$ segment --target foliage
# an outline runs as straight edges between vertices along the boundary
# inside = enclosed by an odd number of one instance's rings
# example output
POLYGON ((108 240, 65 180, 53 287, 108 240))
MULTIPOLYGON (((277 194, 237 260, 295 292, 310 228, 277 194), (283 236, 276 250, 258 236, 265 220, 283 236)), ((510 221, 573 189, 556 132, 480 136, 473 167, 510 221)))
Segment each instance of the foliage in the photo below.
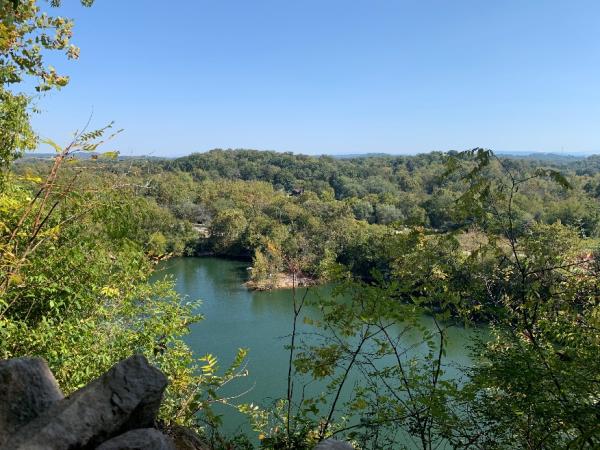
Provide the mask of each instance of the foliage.
MULTIPOLYGON (((27 150, 33 150, 36 145, 36 137, 29 122, 31 96, 25 92, 19 92, 19 88, 27 79, 36 84, 35 89, 40 92, 63 87, 68 83, 68 77, 58 73, 54 67, 45 64, 44 59, 49 52, 63 52, 68 59, 77 59, 80 50, 70 43, 73 24, 71 20, 58 16, 53 16, 45 13, 37 0, 0 0, 0 131, 0 184, 11 162, 27 150)), ((94 0, 81 0, 83 6, 90 6, 94 0)), ((50 5, 57 8, 61 2, 53 0, 50 5)))
POLYGON ((387 273, 373 272, 370 282, 356 281, 344 266, 338 269, 340 298, 320 298, 316 305, 321 311, 321 319, 312 323, 319 329, 306 346, 293 331, 290 345, 294 353, 294 386, 326 379, 326 391, 314 398, 306 398, 297 387, 297 397, 288 396, 287 410, 271 412, 249 411, 261 420, 265 448, 295 448, 295 436, 303 436, 306 442, 331 436, 354 440, 362 448, 399 448, 409 442, 420 448, 596 448, 600 443, 598 423, 598 368, 600 335, 598 331, 598 266, 594 241, 583 237, 580 230, 557 222, 550 224, 522 219, 517 203, 519 189, 548 177, 564 189, 572 188, 562 175, 550 169, 514 173, 514 167, 485 150, 478 149, 452 156, 446 176, 458 176, 464 187, 451 214, 469 229, 440 235, 420 229, 394 235, 378 251, 390 260, 387 273), (452 326, 458 317, 488 319, 492 327, 474 344, 471 367, 448 367, 445 351, 452 326), (423 326, 423 320, 431 321, 430 326, 423 326))
POLYGON ((30 123, 32 95, 22 89, 30 81, 39 93, 65 86, 69 79, 44 62, 49 53, 60 52, 77 59, 78 49, 71 45, 72 21, 46 13, 36 0, 0 0, 0 357, 36 354, 46 358, 66 393, 72 392, 133 351, 143 353, 168 375, 170 383, 160 416, 167 426, 177 424, 203 427, 213 448, 227 448, 232 444, 219 434, 220 417, 210 409, 215 402, 235 406, 235 398, 222 397, 220 387, 247 374, 243 348, 228 369, 219 371, 217 358, 209 353, 197 360, 181 339, 198 319, 196 304, 177 297, 171 280, 150 281, 154 259, 173 254, 215 253, 252 260, 251 278, 269 287, 280 273, 338 282, 335 295, 313 304, 321 313, 310 342, 297 331, 307 296, 294 289, 287 395, 270 408, 242 404, 239 409, 250 417, 264 449, 312 448, 316 442, 331 436, 352 439, 361 448, 396 448, 408 441, 421 448, 598 448, 600 444, 599 412, 600 334, 599 272, 597 240, 600 236, 600 158, 573 161, 502 158, 485 149, 413 156, 349 158, 318 157, 246 150, 217 150, 168 161, 119 161, 118 153, 95 154, 112 127, 76 134, 72 143, 64 148, 46 139, 56 153, 49 161, 14 161, 39 143, 30 123), (452 326, 485 320, 490 328, 473 347, 471 367, 450 367, 445 356, 452 326), (305 396, 305 385, 323 382, 324 391, 313 397, 305 396), (95 153, 89 160, 72 158, 79 151, 95 153))
MULTIPOLYGON (((99 187, 95 195, 102 195, 85 227, 107 242, 123 242, 144 254, 208 252, 252 259, 251 277, 268 285, 281 272, 341 282, 340 297, 319 299, 323 319, 315 324, 322 339, 319 345, 304 346, 300 338, 289 347, 293 358, 290 395, 271 409, 247 405, 241 408, 254 420, 263 448, 301 448, 328 436, 351 438, 363 448, 388 448, 400 441, 415 440, 423 449, 443 445, 459 448, 528 448, 596 445, 595 415, 597 342, 596 250, 597 210, 593 175, 566 171, 568 177, 535 161, 508 160, 478 149, 468 153, 352 161, 264 154, 215 152, 202 156, 203 168, 181 165, 183 161, 79 161, 64 171, 91 186, 103 182, 120 187, 117 191, 99 187), (445 352, 452 326, 461 320, 492 323, 491 338, 474 346, 472 368, 447 367, 445 352), (253 158, 273 158, 301 178, 277 176, 255 164, 255 176, 248 166, 253 158), (323 395, 302 399, 300 386, 313 379, 326 383, 323 395), (377 191, 369 182, 387 172, 395 187, 377 191), (343 178, 318 172, 327 166, 334 172, 354 170, 343 178), (423 311, 431 317, 430 327, 422 327, 423 311), (421 347, 426 357, 417 357, 411 348, 421 347), (193 227, 205 228, 206 234, 195 233, 193 227), (348 384, 358 376, 359 385, 348 384), (238 176, 256 180, 234 180, 238 176)), ((23 162, 14 168, 23 183, 48 166, 40 162, 23 162)), ((32 295, 43 298, 32 283, 32 295)))
POLYGON ((58 153, 49 175, 44 179, 33 175, 9 177, 5 190, 0 193, 0 249, 0 357, 7 358, 25 355, 37 355, 45 358, 65 393, 70 393, 84 385, 133 352, 144 354, 168 376, 169 383, 159 416, 166 429, 176 424, 191 426, 203 431, 214 448, 228 448, 230 442, 219 434, 220 417, 212 412, 213 403, 230 404, 234 399, 220 396, 220 388, 236 378, 248 375, 244 365, 246 350, 240 350, 232 365, 220 372, 216 357, 209 354, 197 360, 182 338, 201 317, 197 313, 198 303, 184 302, 173 289, 173 280, 150 281, 154 263, 147 257, 163 253, 168 245, 165 236, 159 231, 152 232, 147 243, 140 237, 140 220, 147 216, 148 227, 160 223, 150 203, 120 185, 110 184, 115 180, 90 177, 73 163, 73 152, 79 149, 95 149, 105 130, 82 134, 64 150, 54 144, 58 153))
POLYGON ((490 248, 499 258, 494 270, 482 273, 490 299, 501 304, 503 314, 497 316, 492 340, 478 344, 483 362, 472 369, 468 390, 478 392, 472 398, 474 417, 468 422, 469 438, 463 437, 459 442, 482 440, 480 446, 489 448, 596 448, 600 443, 600 429, 598 425, 598 364, 599 358, 598 307, 598 267, 593 244, 581 238, 578 230, 566 227, 559 222, 552 225, 518 222, 514 212, 514 198, 520 186, 537 177, 550 177, 564 188, 570 188, 570 184, 556 171, 539 169, 529 176, 518 175, 490 153, 477 149, 463 155, 468 160, 475 158, 477 163, 470 172, 465 197, 469 199, 469 210, 474 207, 480 212, 474 219, 486 221, 491 232, 489 241, 497 243, 490 248), (490 180, 484 172, 493 164, 499 164, 504 172, 504 178, 490 180), (505 239, 503 246, 491 238, 499 235, 505 239), (475 421, 479 426, 479 434, 473 431, 475 421))
MULTIPOLYGON (((193 245, 193 239, 161 231, 179 252, 204 254, 214 253, 253 261, 252 266, 268 265, 267 270, 256 270, 255 281, 270 284, 270 278, 279 272, 291 272, 285 261, 292 258, 299 262, 303 276, 318 279, 327 279, 320 266, 325 255, 351 267, 354 274, 368 280, 373 269, 389 274, 391 259, 384 251, 385 237, 422 226, 429 235, 454 233, 460 245, 466 240, 460 235, 472 225, 473 216, 457 207, 457 202, 466 203, 464 173, 448 170, 449 155, 438 153, 414 156, 381 156, 361 158, 332 158, 243 150, 214 150, 174 160, 139 160, 117 161, 105 166, 106 173, 121 175, 138 187, 138 193, 169 212, 172 221, 182 224, 194 224, 204 230, 193 245)), ((578 228, 585 237, 597 237, 599 232, 600 206, 591 194, 599 183, 591 172, 581 173, 579 160, 565 162, 546 160, 499 158, 516 173, 528 178, 513 195, 513 211, 516 221, 523 223, 535 221, 550 224, 557 221, 578 228), (560 168, 572 189, 564 190, 550 175, 560 168)), ((488 177, 499 180, 504 172, 498 164, 486 167, 488 177)))

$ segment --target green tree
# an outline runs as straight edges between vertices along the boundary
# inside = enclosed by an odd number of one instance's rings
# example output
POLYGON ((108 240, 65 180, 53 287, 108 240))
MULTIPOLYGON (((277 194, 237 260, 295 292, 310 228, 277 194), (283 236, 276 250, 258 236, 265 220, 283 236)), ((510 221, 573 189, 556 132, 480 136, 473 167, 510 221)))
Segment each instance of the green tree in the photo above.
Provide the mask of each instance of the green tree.
MULTIPOLYGON (((37 0, 0 0, 0 77, 0 178, 0 183, 11 162, 26 150, 34 149, 36 145, 36 137, 29 123, 31 96, 26 92, 18 92, 26 79, 32 80, 37 91, 45 91, 66 86, 69 77, 58 73, 54 67, 45 64, 44 59, 48 52, 63 52, 70 60, 79 56, 79 49, 70 43, 72 32, 73 22, 60 16, 52 16, 43 12, 37 0)), ((51 7, 60 7, 60 0, 52 0, 51 7)), ((90 6, 94 0, 81 0, 82 5, 90 6)))
MULTIPOLYGON (((68 394, 86 384, 133 351, 143 353, 166 373, 170 382, 160 415, 167 425, 177 423, 201 427, 199 413, 213 425, 219 421, 209 408, 214 402, 223 402, 218 393, 223 384, 246 373, 241 368, 246 351, 241 350, 231 367, 220 376, 216 358, 209 354, 197 361, 181 338, 198 319, 195 303, 182 302, 169 279, 151 283, 152 265, 145 253, 133 215, 150 216, 152 202, 145 202, 104 174, 91 175, 76 164, 75 153, 82 151, 96 151, 110 128, 76 133, 74 140, 64 148, 49 140, 44 141, 57 151, 55 157, 42 165, 40 173, 16 174, 12 163, 23 151, 34 147, 36 140, 29 122, 30 96, 18 92, 26 79, 33 79, 39 91, 65 86, 69 79, 43 63, 47 51, 63 51, 73 59, 79 51, 70 44, 72 21, 43 13, 36 0, 0 0, 0 276, 0 359, 34 354, 45 358, 64 391, 68 394)), ((157 230, 152 243, 161 251, 165 241, 157 230)), ((115 154, 108 152, 92 163, 98 165, 115 154)), ((59 7, 59 1, 52 0, 51 7, 59 7)))
POLYGON ((536 178, 550 178, 565 189, 570 187, 568 181, 555 170, 539 169, 529 174, 518 173, 488 150, 477 149, 459 155, 470 163, 467 178, 468 188, 460 201, 464 211, 488 230, 489 244, 485 250, 496 256, 494 269, 480 274, 488 296, 487 301, 501 306, 491 340, 479 344, 483 362, 473 369, 466 392, 477 392, 471 396, 474 414, 464 435, 458 442, 480 439, 480 445, 490 448, 596 448, 600 443, 600 429, 598 425, 598 374, 600 355, 598 324, 598 282, 595 243, 582 238, 578 230, 557 223, 550 225, 520 222, 514 200, 519 188, 536 178), (488 177, 489 168, 496 165, 504 175, 495 179, 488 177))
POLYGON ((155 232, 150 235, 147 246, 148 247, 148 251, 151 255, 158 256, 165 254, 167 250, 167 241, 164 235, 160 232, 155 232))
POLYGON ((218 212, 211 222, 211 236, 215 243, 215 249, 219 252, 224 253, 235 254, 241 252, 241 239, 247 227, 247 221, 242 211, 235 209, 228 209, 218 212))

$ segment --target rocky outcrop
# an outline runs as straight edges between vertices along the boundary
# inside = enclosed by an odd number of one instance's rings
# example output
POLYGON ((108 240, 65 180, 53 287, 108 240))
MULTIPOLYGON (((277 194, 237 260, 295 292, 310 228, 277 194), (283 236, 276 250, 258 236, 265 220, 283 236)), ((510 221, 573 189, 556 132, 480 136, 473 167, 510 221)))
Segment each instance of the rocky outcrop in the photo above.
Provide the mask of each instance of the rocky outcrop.
POLYGON ((0 447, 0 450, 54 450, 91 449, 120 435, 128 442, 132 445, 146 439, 145 449, 173 449, 173 444, 168 437, 156 430, 152 431, 137 429, 153 427, 167 381, 166 377, 157 369, 151 366, 143 356, 135 355, 118 363, 103 375, 67 398, 63 398, 50 371, 42 360, 25 358, 2 362, 0 369, 2 374, 0 399, 8 398, 8 403, 2 402, 2 424, 12 424, 0 447), (26 405, 26 412, 21 411, 21 405, 26 405), (34 380, 31 386, 27 386, 28 380, 34 380), (34 398, 39 393, 39 400, 34 398))
MULTIPOLYGON (((168 436, 154 427, 157 414, 167 382, 165 375, 153 366, 141 355, 135 355, 118 363, 103 375, 65 399, 53 375, 44 360, 37 358, 22 358, 0 361, 0 450, 143 450, 210 450, 209 446, 193 430, 175 425, 168 429, 168 436)), ((319 443, 314 450, 353 450, 352 446, 347 443, 330 439, 319 443)))
POLYGON ((44 360, 40 358, 15 358, 15 359, 0 361, 0 446, 4 443, 16 430, 29 422, 57 402, 64 398, 53 375, 44 360))
POLYGON ((144 450, 148 449, 161 450, 176 450, 172 440, 162 433, 155 429, 151 428, 144 428, 127 432, 109 440, 100 445, 96 450, 144 450))

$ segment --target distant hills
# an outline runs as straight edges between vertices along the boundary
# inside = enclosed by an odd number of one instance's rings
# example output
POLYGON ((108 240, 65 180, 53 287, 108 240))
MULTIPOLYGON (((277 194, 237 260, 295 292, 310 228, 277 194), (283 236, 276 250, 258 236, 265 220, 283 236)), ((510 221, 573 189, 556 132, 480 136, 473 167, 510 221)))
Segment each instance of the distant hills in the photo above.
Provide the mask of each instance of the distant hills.
MULTIPOLYGON (((155 160, 174 159, 175 157, 154 156, 150 155, 119 155, 117 160, 155 160)), ((22 159, 38 159, 42 160, 51 159, 55 157, 57 153, 39 152, 26 152, 22 159)), ((91 153, 81 152, 76 154, 77 159, 91 159, 95 156, 101 155, 101 153, 91 153)))
POLYGON ((557 160, 572 161, 585 159, 589 157, 596 156, 596 154, 574 153, 561 153, 539 152, 513 151, 496 151, 495 153, 499 155, 514 158, 524 159, 545 160, 551 160, 555 161, 557 160))
MULTIPOLYGON (((498 155, 511 158, 555 162, 569 162, 587 159, 593 157, 600 156, 600 154, 590 154, 578 152, 568 153, 537 152, 525 151, 504 151, 500 150, 494 152, 498 155)), ((418 153, 405 153, 401 154, 378 152, 370 152, 367 153, 329 154, 325 153, 320 155, 307 155, 310 156, 328 156, 337 159, 351 159, 383 157, 414 156, 418 153)), ((119 155, 118 160, 164 160, 175 159, 181 156, 164 156, 142 155, 119 155)), ((27 152, 24 156, 25 159, 50 159, 55 157, 56 153, 40 152, 27 152)), ((77 154, 77 158, 84 159, 92 159, 94 154, 86 153, 82 152, 77 154)), ((206 153, 204 152, 191 152, 194 153, 206 153)), ((291 153, 293 152, 279 152, 282 153, 291 153)), ((303 153, 293 153, 298 155, 303 153)))

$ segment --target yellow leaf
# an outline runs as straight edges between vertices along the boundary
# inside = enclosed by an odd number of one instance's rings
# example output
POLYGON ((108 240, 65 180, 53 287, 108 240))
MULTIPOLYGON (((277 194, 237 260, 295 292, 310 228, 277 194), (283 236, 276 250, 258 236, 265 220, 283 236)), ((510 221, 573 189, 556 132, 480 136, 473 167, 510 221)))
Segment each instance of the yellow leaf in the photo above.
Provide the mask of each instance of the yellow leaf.
POLYGON ((101 289, 102 296, 103 295, 110 298, 114 298, 119 296, 119 289, 113 287, 107 286, 106 286, 101 289))
POLYGON ((54 148, 57 153, 60 153, 64 150, 59 145, 52 140, 48 138, 40 140, 43 143, 49 145, 54 148))
POLYGON ((9 280, 10 284, 15 285, 21 285, 23 282, 23 278, 21 275, 17 274, 12 274, 11 276, 10 274, 9 280))

